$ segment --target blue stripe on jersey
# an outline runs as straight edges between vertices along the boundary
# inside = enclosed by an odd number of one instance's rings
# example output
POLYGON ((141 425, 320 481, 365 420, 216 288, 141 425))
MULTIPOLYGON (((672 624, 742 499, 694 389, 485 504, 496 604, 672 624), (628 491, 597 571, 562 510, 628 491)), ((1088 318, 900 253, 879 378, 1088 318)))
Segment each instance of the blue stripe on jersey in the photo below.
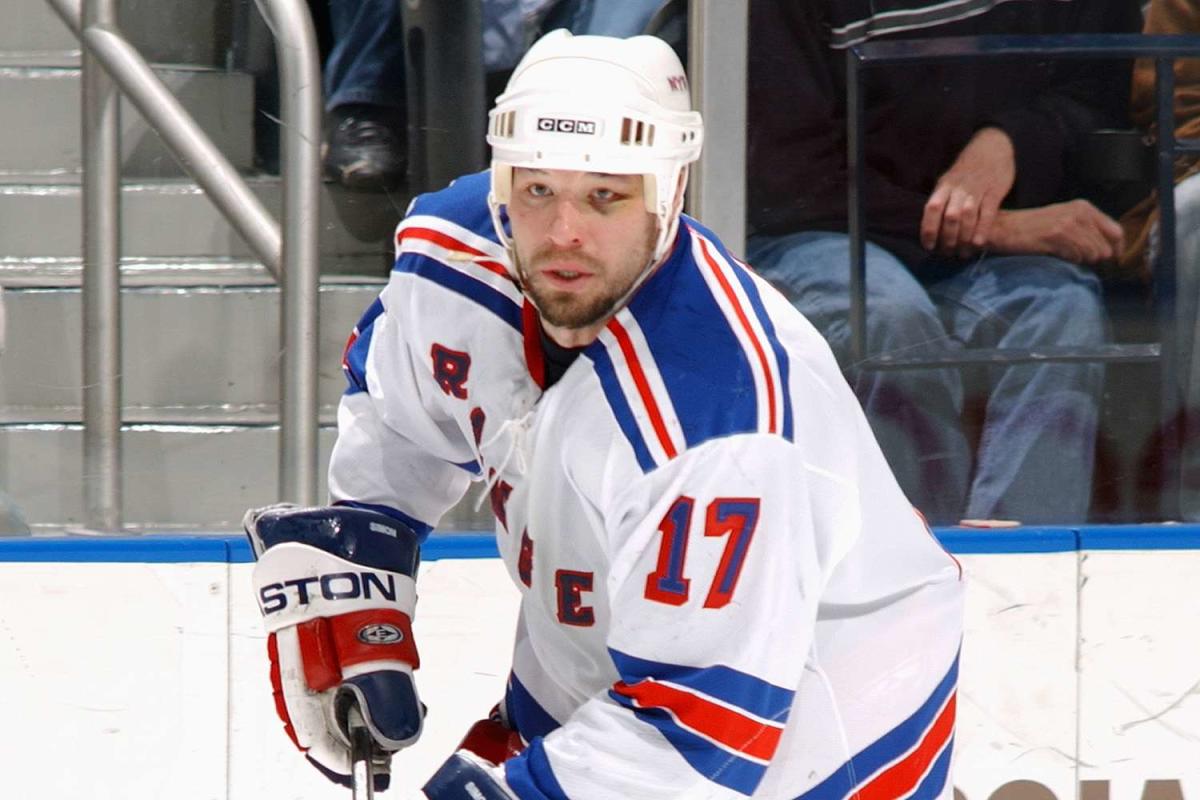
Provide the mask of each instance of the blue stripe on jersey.
POLYGON ((681 224, 679 238, 672 257, 650 277, 628 305, 643 334, 679 420, 687 447, 695 447, 713 438, 758 430, 758 395, 751 366, 752 354, 745 351, 703 276, 708 267, 697 263, 692 251, 692 233, 681 224))
POLYGON ((653 678, 681 686, 736 707, 757 717, 782 723, 786 722, 794 697, 794 691, 777 686, 754 676, 723 665, 700 668, 683 666, 641 659, 610 648, 608 652, 624 682, 630 684, 649 678, 653 678))
POLYGON ((594 344, 583 351, 583 355, 593 363, 595 372, 600 381, 602 389, 618 424, 631 446, 640 467, 646 472, 653 470, 656 465, 650 453, 619 382, 611 359, 606 349, 601 344, 594 344))
POLYGON ((951 736, 943 750, 934 763, 925 778, 918 786, 914 793, 908 796, 907 800, 936 800, 941 796, 946 784, 955 738, 951 736))
POLYGON ((471 460, 473 461, 459 463, 455 462, 452 462, 454 466, 458 467, 463 470, 475 475, 482 475, 482 470, 477 460, 471 460))
POLYGON ((520 755, 509 759, 504 764, 505 778, 510 788, 520 800, 569 800, 554 774, 541 737, 532 741, 520 755))
POLYGON ((484 307, 519 332, 522 328, 521 306, 499 291, 469 275, 434 259, 417 253, 407 252, 401 254, 395 262, 394 271, 413 274, 431 281, 484 307))
POLYGON ((781 434, 787 441, 794 441, 792 404, 789 388, 789 363, 786 351, 775 331, 773 323, 766 310, 757 286, 749 273, 730 259, 730 263, 734 265, 735 274, 750 302, 755 314, 767 337, 778 367, 778 374, 774 376, 780 385, 783 400, 781 434))
POLYGON ((959 660, 957 654, 950 669, 925 702, 909 718, 854 756, 822 782, 796 800, 841 800, 846 797, 858 786, 859 782, 871 776, 886 764, 892 762, 915 746, 930 727, 947 698, 957 685, 957 675, 959 660))
POLYGON ((346 394, 354 394, 367 391, 366 368, 366 360, 373 331, 374 321, 385 311, 381 298, 376 298, 362 315, 356 326, 357 335, 344 354, 343 367, 347 380, 346 394))
POLYGON ((490 171, 483 171, 460 177, 439 191, 420 195, 414 199, 405 216, 426 215, 440 217, 498 244, 486 199, 490 190, 490 171))
POLYGON ((560 727, 560 723, 551 716, 536 700, 514 674, 510 673, 506 689, 505 708, 510 725, 527 741, 543 736, 560 727))
POLYGON ((398 520, 417 534, 420 542, 424 543, 432 530, 432 526, 418 520, 403 512, 389 506, 343 500, 332 504, 336 506, 344 506, 373 511, 380 513, 398 520))
POLYGON ((766 771, 766 767, 720 748, 708 740, 679 726, 669 712, 662 708, 638 708, 631 699, 617 694, 610 690, 609 697, 622 706, 631 710, 638 719, 656 728, 690 766, 706 779, 749 796, 757 787, 766 771))

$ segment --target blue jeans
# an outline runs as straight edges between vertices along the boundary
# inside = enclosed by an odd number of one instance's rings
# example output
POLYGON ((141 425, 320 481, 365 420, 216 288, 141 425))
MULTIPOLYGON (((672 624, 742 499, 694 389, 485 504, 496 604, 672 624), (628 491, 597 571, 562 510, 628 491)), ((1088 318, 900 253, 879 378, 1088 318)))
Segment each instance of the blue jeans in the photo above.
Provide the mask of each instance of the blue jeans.
POLYGON ((323 85, 327 111, 344 104, 360 103, 389 107, 401 111, 404 107, 405 64, 400 0, 329 0, 330 27, 333 44, 323 70, 323 85))
POLYGON ((642 34, 656 11, 664 4, 666 0, 622 0, 615 2, 608 0, 563 0, 550 13, 543 28, 548 31, 560 27, 567 28, 576 34, 604 35, 624 38, 642 34))
MULTIPOLYGON (((849 364, 849 238, 842 233, 806 232, 776 237, 753 236, 747 246, 749 261, 824 333, 862 404, 899 483, 916 506, 933 522, 945 524, 962 518, 1013 519, 1028 523, 1077 523, 1085 520, 1090 502, 1096 427, 1104 372, 1101 364, 1028 364, 985 368, 979 377, 987 392, 978 450, 973 459, 963 423, 964 393, 975 385, 957 369, 866 371, 849 364)), ((980 259, 948 279, 923 287, 903 263, 882 248, 867 245, 867 352, 915 356, 937 350, 987 347, 1032 349, 1055 345, 1091 346, 1107 342, 1107 324, 1096 276, 1063 260, 1042 256, 993 256, 980 259)))
MULTIPOLYGON (((349 103, 363 103, 389 107, 400 110, 404 108, 405 64, 400 0, 328 0, 333 46, 324 68, 323 83, 327 110, 349 103)), ((640 34, 664 0, 623 0, 619 3, 582 0, 482 0, 483 62, 488 72, 513 68, 525 50, 527 37, 542 16, 548 14, 542 25, 546 31, 556 27, 566 27, 576 34, 596 34, 624 37, 640 34)))

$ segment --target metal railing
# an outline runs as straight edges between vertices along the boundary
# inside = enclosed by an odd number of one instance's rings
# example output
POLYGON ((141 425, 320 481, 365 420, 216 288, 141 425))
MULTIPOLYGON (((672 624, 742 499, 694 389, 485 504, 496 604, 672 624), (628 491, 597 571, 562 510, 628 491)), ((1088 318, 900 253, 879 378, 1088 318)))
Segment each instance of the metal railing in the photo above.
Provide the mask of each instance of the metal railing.
POLYGON ((116 25, 115 0, 47 0, 83 45, 83 167, 84 509, 88 528, 117 531, 121 526, 120 208, 120 160, 117 87, 129 98, 281 285, 280 445, 279 498, 309 504, 317 502, 317 368, 319 272, 317 258, 321 88, 318 53, 311 17, 303 0, 264 0, 260 7, 275 38, 281 85, 283 222, 279 224, 116 25))
POLYGON ((747 0, 692 0, 688 5, 688 71, 692 81, 693 105, 704 115, 705 141, 700 158, 693 168, 688 197, 689 212, 715 231, 734 253, 743 253, 746 235, 746 165, 747 67, 749 13, 747 0))
POLYGON ((957 37, 869 42, 851 46, 847 52, 847 111, 850 260, 850 301, 851 357, 860 369, 904 369, 1040 362, 1159 362, 1162 397, 1161 411, 1163 463, 1172 463, 1179 448, 1178 435, 1168 435, 1172 419, 1183 405, 1182 388, 1176 378, 1175 348, 1176 244, 1174 185, 1174 160, 1181 153, 1200 153, 1200 141, 1175 139, 1173 62, 1176 58, 1200 56, 1200 35, 1079 34, 1073 35, 957 37), (866 227, 864 215, 865 148, 863 128, 863 71, 869 67, 919 63, 938 63, 1022 57, 1041 59, 1091 59, 1152 58, 1156 67, 1156 181, 1161 245, 1153 273, 1153 290, 1159 341, 1155 343, 1113 344, 1094 347, 1049 347, 1036 350, 978 348, 906 357, 867 353, 866 334, 866 227))

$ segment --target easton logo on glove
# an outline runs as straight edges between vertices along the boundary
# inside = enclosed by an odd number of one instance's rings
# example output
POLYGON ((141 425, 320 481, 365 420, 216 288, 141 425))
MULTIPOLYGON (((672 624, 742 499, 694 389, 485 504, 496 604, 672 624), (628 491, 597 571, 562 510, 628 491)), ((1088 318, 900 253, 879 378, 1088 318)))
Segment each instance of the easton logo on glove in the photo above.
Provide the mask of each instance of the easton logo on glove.
POLYGON ((317 584, 321 597, 329 601, 379 598, 394 602, 397 598, 395 575, 367 571, 355 572, 347 571, 283 581, 262 586, 259 592, 261 608, 264 615, 276 613, 288 607, 291 593, 286 590, 294 586, 298 605, 307 605, 310 601, 310 584, 317 584))
POLYGON ((364 644, 375 644, 382 645, 399 643, 404 640, 404 634, 399 628, 386 624, 373 624, 362 627, 357 634, 357 639, 364 644))

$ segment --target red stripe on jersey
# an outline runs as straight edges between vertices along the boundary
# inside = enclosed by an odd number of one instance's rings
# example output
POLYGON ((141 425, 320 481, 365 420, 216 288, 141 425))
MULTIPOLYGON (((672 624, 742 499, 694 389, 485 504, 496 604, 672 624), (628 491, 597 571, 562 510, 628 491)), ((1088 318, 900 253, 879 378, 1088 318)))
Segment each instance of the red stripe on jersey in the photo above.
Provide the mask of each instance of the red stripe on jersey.
POLYGON ((632 685, 617 681, 613 688, 616 693, 632 699, 639 708, 662 708, 670 712, 681 725, 731 750, 765 762, 774 756, 782 734, 782 728, 744 715, 734 710, 711 702, 695 694, 650 680, 644 680, 632 685))
POLYGON ((397 235, 397 244, 403 243, 407 239, 418 239, 430 242, 444 248, 473 256, 472 262, 496 274, 511 280, 508 270, 499 262, 486 258, 486 253, 446 234, 429 228, 411 227, 400 231, 397 235))
POLYGON ((778 433, 776 403, 774 381, 765 352, 732 288, 724 274, 715 262, 704 239, 699 239, 702 251, 708 265, 733 309, 744 331, 750 340, 764 375, 767 386, 769 421, 768 433, 778 433))
POLYGON ((360 333, 356 326, 352 331, 344 347, 341 362, 343 369, 350 370, 349 359, 349 352, 359 337, 360 333))
POLYGON ((541 327, 537 311, 529 300, 525 298, 522 308, 522 323, 523 349, 529 374, 537 386, 542 389, 546 390, 545 361, 541 337, 541 327))
POLYGON ((668 459, 677 457, 677 452, 669 436, 660 411, 652 393, 628 333, 615 317, 606 326, 614 335, 624 356, 639 394, 647 410, 653 428, 668 459))
POLYGON ((901 760, 877 775, 852 795, 858 800, 892 800, 906 796, 918 785, 937 756, 941 752, 953 733, 955 726, 956 692, 951 694, 943 709, 918 745, 901 760))

